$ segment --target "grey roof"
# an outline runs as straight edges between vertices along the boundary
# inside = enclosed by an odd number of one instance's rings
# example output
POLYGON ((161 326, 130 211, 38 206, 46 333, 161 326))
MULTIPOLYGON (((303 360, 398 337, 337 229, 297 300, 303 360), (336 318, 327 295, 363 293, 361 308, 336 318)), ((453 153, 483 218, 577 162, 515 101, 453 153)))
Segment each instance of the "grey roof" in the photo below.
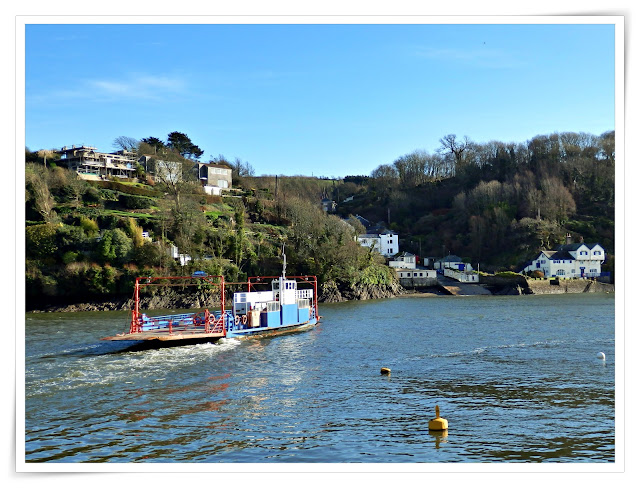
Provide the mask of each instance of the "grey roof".
POLYGON ((574 243, 572 244, 568 244, 560 245, 555 248, 558 251, 574 251, 583 246, 585 246, 590 249, 592 249, 600 244, 596 243, 574 243))
POLYGON ((439 260, 439 262, 462 262, 462 258, 458 257, 460 256, 452 255, 448 255, 448 256, 439 260))

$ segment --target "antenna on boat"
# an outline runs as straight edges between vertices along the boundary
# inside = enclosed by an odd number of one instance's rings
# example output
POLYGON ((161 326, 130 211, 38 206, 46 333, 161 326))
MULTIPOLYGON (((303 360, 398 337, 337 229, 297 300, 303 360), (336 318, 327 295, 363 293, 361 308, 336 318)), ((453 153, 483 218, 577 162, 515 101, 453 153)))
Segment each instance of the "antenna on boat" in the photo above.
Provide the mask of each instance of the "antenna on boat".
POLYGON ((286 274, 286 260, 285 247, 284 242, 282 246, 283 264, 282 277, 284 278, 286 274))

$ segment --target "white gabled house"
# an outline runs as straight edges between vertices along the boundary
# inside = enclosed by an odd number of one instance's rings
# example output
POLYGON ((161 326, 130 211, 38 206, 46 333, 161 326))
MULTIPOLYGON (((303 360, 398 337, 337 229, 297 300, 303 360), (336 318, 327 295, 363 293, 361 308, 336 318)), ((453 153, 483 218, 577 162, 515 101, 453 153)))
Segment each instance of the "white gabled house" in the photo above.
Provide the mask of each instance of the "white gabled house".
POLYGON ((398 234, 389 230, 385 230, 378 233, 374 233, 362 234, 357 237, 359 244, 364 247, 371 247, 385 257, 390 257, 396 255, 399 251, 398 234))
POLYGON ((538 256, 522 270, 523 274, 528 272, 539 271, 543 273, 545 278, 555 277, 574 278, 593 278, 601 276, 601 265, 605 261, 606 255, 605 251, 599 244, 573 243, 569 243, 564 245, 558 246, 554 251, 542 250, 538 256))

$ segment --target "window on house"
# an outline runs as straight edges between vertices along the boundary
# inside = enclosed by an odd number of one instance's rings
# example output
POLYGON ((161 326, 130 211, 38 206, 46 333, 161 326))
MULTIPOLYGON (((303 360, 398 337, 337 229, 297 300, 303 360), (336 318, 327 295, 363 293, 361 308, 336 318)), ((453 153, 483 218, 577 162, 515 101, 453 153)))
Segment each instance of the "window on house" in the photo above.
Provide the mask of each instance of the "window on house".
POLYGON ((601 255, 601 251, 594 251, 594 255, 601 255))
POLYGON ((560 276, 565 275, 565 271, 561 269, 557 271, 557 275, 560 276))

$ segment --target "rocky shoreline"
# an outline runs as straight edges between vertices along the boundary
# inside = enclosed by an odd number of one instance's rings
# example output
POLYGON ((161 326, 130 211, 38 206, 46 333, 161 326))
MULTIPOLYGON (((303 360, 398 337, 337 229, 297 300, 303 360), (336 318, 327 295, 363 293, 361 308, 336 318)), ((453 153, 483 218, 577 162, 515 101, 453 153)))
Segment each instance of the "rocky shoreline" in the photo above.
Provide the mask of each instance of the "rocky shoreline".
MULTIPOLYGON (((318 298, 320 303, 337 303, 347 301, 416 296, 439 296, 449 294, 436 287, 421 289, 406 289, 396 283, 389 285, 345 285, 331 281, 321 284, 318 298)), ((523 279, 512 283, 504 281, 466 286, 481 286, 490 290, 492 295, 549 294, 580 293, 607 293, 614 292, 614 285, 586 280, 529 280, 523 279)), ((187 309, 216 308, 218 305, 216 297, 209 292, 204 291, 188 292, 179 292, 173 289, 161 290, 152 295, 141 295, 140 300, 140 307, 145 310, 164 309, 187 309)), ((30 313, 67 312, 118 311, 129 311, 134 307, 133 298, 114 298, 78 303, 45 304, 26 311, 30 313)))
MULTIPOLYGON (((218 306, 217 296, 205 291, 193 292, 160 289, 153 295, 140 295, 140 307, 145 310, 164 309, 178 309, 185 310, 189 309, 214 308, 218 306)), ((320 303, 334 303, 355 300, 390 298, 403 294, 405 290, 397 283, 389 285, 363 285, 347 286, 330 281, 320 286, 318 299, 320 303)), ((79 312, 132 310, 135 301, 131 298, 115 298, 77 303, 46 304, 26 311, 30 313, 65 312, 79 312)), ((228 302, 228 306, 232 305, 228 302)))

